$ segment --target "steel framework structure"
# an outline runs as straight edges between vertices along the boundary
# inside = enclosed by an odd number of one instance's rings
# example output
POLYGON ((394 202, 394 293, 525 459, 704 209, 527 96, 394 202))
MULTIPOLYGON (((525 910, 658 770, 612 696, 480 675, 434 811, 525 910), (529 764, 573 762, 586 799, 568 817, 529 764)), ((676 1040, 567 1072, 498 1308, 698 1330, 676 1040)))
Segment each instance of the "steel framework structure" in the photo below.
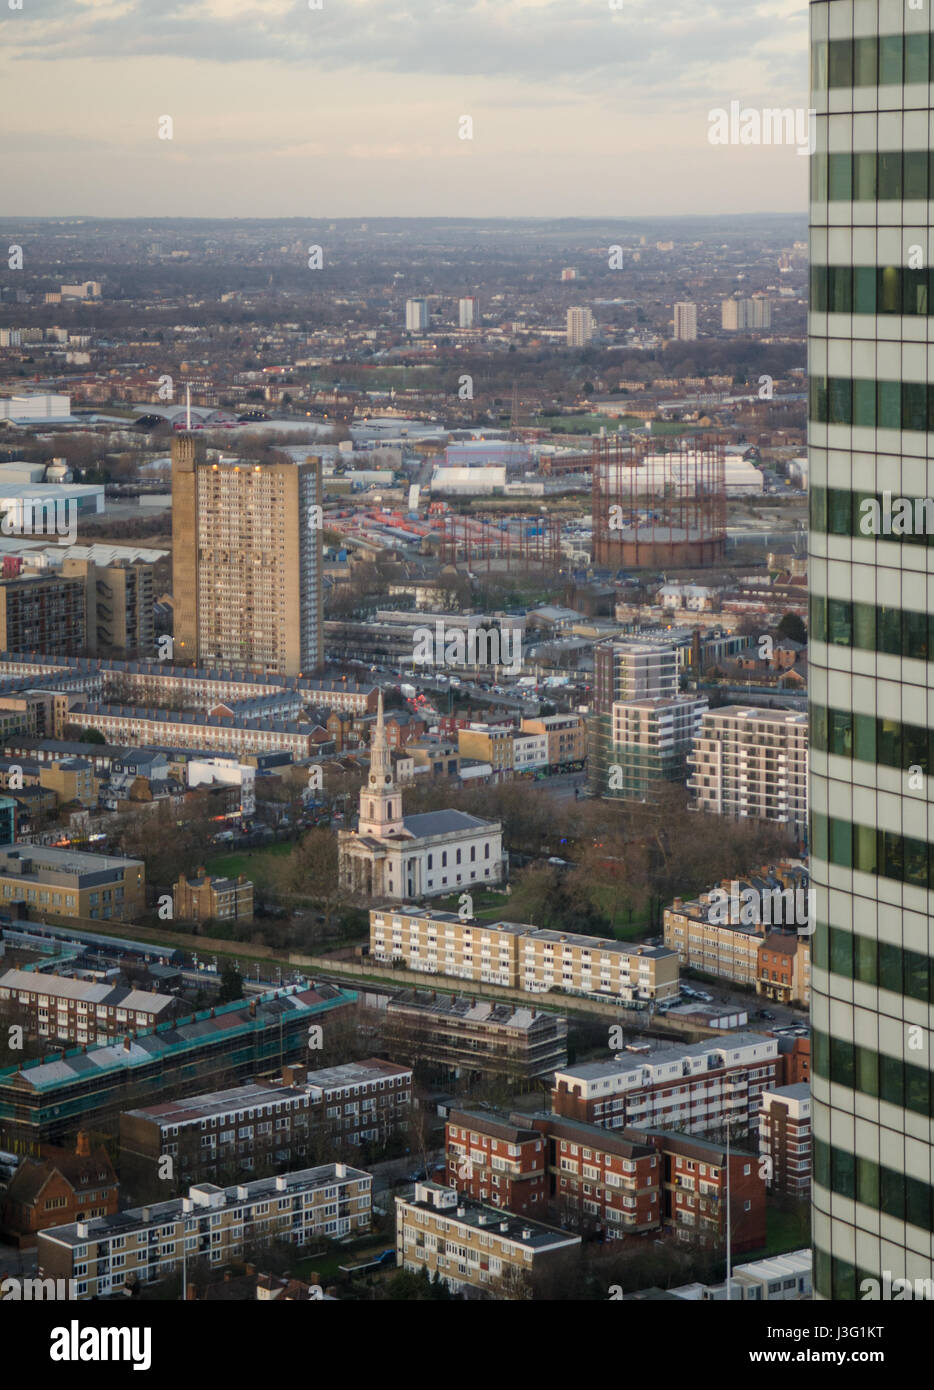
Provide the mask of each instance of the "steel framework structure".
POLYGON ((541 569, 556 572, 561 566, 561 523, 557 518, 545 516, 481 517, 450 513, 443 517, 439 532, 440 542, 439 554, 442 565, 465 564, 473 569, 541 569))
POLYGON ((648 567, 690 568, 721 563, 725 552, 726 526, 725 458, 722 443, 705 439, 679 440, 663 453, 653 441, 625 441, 616 436, 594 439, 592 460, 593 564, 614 569, 648 567))

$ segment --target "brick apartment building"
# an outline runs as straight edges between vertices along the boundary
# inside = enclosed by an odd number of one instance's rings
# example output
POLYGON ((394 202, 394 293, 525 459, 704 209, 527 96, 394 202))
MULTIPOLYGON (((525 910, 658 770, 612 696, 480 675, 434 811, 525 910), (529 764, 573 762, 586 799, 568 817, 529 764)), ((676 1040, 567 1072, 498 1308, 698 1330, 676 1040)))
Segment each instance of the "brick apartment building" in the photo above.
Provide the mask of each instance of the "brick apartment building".
POLYGON ((526 1216, 516 1217, 459 1195, 455 1190, 430 1182, 417 1183, 412 1200, 396 1198, 396 1229, 397 1267, 416 1273, 423 1268, 433 1277, 437 1272, 453 1293, 507 1299, 523 1296, 527 1288, 549 1278, 560 1279, 565 1263, 580 1251, 581 1237, 545 1225, 526 1216))
POLYGON ((518 1215, 534 1215, 544 1212, 548 1200, 547 1141, 540 1132, 517 1116, 500 1116, 493 1112, 452 1109, 448 1114, 445 1130, 445 1166, 448 1185, 478 1201, 502 1208, 518 1215))
POLYGON ((235 878, 208 875, 202 871, 190 880, 182 873, 173 887, 173 895, 175 919, 182 921, 235 920, 252 920, 254 910, 254 885, 242 874, 235 878))
POLYGON ((803 1082, 809 1082, 810 1076, 811 1037, 795 1033, 796 1034, 779 1036, 779 1066, 777 1080, 777 1085, 783 1086, 803 1082))
MULTIPOLYGON (((646 1130, 664 1160, 664 1225, 678 1240, 718 1245, 725 1239, 726 1221, 727 1164, 725 1146, 690 1136, 672 1136, 662 1131, 646 1130)), ((766 1242, 765 1182, 759 1174, 758 1154, 730 1147, 729 1182, 732 1250, 737 1253, 764 1248, 766 1242)))
POLYGON ((371 1225, 371 1174, 342 1164, 330 1164, 226 1188, 205 1184, 192 1186, 187 1196, 94 1219, 61 1225, 38 1235, 38 1260, 40 1277, 75 1279, 78 1300, 107 1296, 170 1276, 182 1268, 183 1252, 188 1261, 205 1258, 218 1267, 242 1256, 246 1248, 272 1240, 287 1240, 300 1248, 311 1242, 365 1233, 371 1225))
POLYGON ((27 1010, 28 1030, 42 1038, 73 1043, 105 1045, 135 1029, 154 1027, 176 1015, 179 1005, 173 996, 107 985, 94 982, 13 969, 0 976, 0 1008, 5 1001, 27 1010))
POLYGON ((660 1048, 654 1051, 623 1053, 608 1061, 582 1063, 556 1071, 551 1103, 554 1114, 616 1130, 635 1125, 664 1127, 701 1134, 720 1130, 730 1115, 738 1130, 758 1127, 761 1095, 777 1081, 779 1046, 776 1038, 754 1032, 740 1032, 692 1045, 660 1048))
POLYGON ((285 1068, 281 1082, 260 1082, 123 1113, 120 1117, 121 1175, 133 1191, 147 1189, 157 1180, 161 1159, 171 1158, 176 1180, 182 1184, 213 1180, 233 1169, 246 1173, 323 1156, 321 1150, 384 1145, 409 1120, 412 1098, 412 1071, 391 1062, 375 1058, 310 1072, 302 1064, 285 1068))
MULTIPOLYGON (((600 1233, 606 1240, 656 1230, 703 1245, 716 1245, 726 1238, 726 1155, 724 1147, 682 1133, 636 1128, 610 1132, 598 1126, 547 1114, 505 1116, 480 1109, 451 1112, 446 1129, 446 1179, 457 1191, 526 1216, 530 1211, 564 1229, 600 1233)), ((765 1240, 765 1189, 755 1155, 732 1147, 729 1159, 733 1249, 757 1249, 765 1240)))
POLYGON ((756 990, 758 994, 780 1003, 793 1003, 807 1006, 810 1002, 810 946, 808 937, 791 932, 770 932, 758 946, 756 990))
POLYGON ((800 1082, 766 1091, 761 1098, 762 1112, 759 1129, 759 1154, 771 1160, 771 1177, 767 1180, 770 1190, 797 1199, 805 1199, 810 1195, 812 1142, 811 1137, 811 1109, 810 1088, 807 1083, 800 1082))
POLYGON ((55 1225, 113 1214, 118 1210, 119 1184, 106 1149, 101 1145, 92 1149, 88 1134, 80 1130, 74 1152, 43 1145, 39 1157, 25 1157, 0 1196, 0 1232, 23 1248, 35 1247, 38 1233, 55 1225))
POLYGON ((549 1075, 567 1062, 567 1018, 538 1009, 482 999, 406 990, 388 1002, 383 1040, 388 1051, 413 1065, 417 1061, 427 1063, 451 1077, 472 1076, 504 1076, 518 1083, 549 1075))

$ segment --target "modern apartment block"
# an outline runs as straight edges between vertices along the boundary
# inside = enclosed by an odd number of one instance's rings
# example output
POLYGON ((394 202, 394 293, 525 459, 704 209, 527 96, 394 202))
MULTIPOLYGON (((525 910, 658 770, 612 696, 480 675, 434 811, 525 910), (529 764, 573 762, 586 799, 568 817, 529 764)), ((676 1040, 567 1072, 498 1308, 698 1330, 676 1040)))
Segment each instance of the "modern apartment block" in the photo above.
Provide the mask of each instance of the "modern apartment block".
POLYGON ((598 643, 594 648, 594 682, 593 707, 587 721, 587 766, 589 787, 595 797, 619 796, 619 792, 611 787, 611 767, 617 764, 614 740, 614 709, 616 705, 658 700, 676 700, 679 694, 678 654, 673 644, 635 641, 598 643))
POLYGON ((759 1153, 770 1160, 767 1184, 771 1191, 795 1198, 806 1198, 810 1195, 812 1163, 811 1108, 810 1087, 806 1082, 766 1090, 761 1097, 762 1108, 759 1129, 759 1153))
POLYGON ((707 699, 687 697, 662 698, 658 697, 632 702, 615 702, 612 707, 612 724, 609 774, 607 782, 607 795, 624 800, 647 802, 664 782, 683 782, 689 754, 700 731, 702 719, 708 708, 707 699))
POLYGON ((389 1000, 383 1038, 388 1051, 412 1064, 423 1062, 452 1077, 504 1076, 517 1084, 548 1076, 567 1063, 567 1018, 551 1012, 480 999, 407 990, 389 1000))
POLYGON ((509 922, 488 923, 462 919, 456 914, 426 909, 373 909, 370 913, 370 954, 380 962, 399 962, 409 970, 495 984, 537 995, 556 987, 568 993, 609 997, 631 1004, 658 1003, 679 995, 678 956, 670 949, 553 931, 509 922))
POLYGON ((559 1278, 567 1260, 579 1253, 581 1238, 547 1226, 528 1217, 518 1218, 468 1198, 460 1198, 455 1190, 430 1182, 417 1183, 412 1200, 396 1198, 397 1268, 417 1272, 423 1268, 433 1277, 437 1272, 452 1292, 466 1296, 484 1295, 502 1300, 525 1296, 528 1289, 544 1278, 559 1278))
POLYGON ((173 516, 174 657, 178 661, 212 663, 290 675, 312 672, 323 660, 320 460, 311 457, 303 464, 264 464, 224 457, 210 463, 200 459, 192 436, 181 436, 172 444, 173 516))
POLYGON ((705 713, 695 747, 687 759, 692 772, 688 782, 695 808, 736 819, 750 818, 786 824, 800 841, 807 837, 807 775, 808 719, 807 714, 742 706, 727 706, 705 713))
POLYGON ((357 995, 327 984, 312 987, 290 986, 243 1001, 219 1005, 149 1031, 135 1029, 115 1044, 103 1046, 82 1045, 0 1070, 0 1148, 9 1149, 46 1142, 59 1142, 82 1126, 92 1131, 110 1126, 116 1131, 118 1114, 146 1102, 150 1105, 173 1100, 208 1086, 243 1082, 308 1058, 309 1027, 327 1027, 327 1014, 354 1005, 357 995))
POLYGON ((173 996, 123 988, 95 982, 15 969, 10 969, 0 976, 0 1004, 7 1000, 27 1010, 29 1031, 52 1041, 104 1045, 136 1028, 151 1028, 171 1018, 177 1010, 178 1002, 173 996))
POLYGON ((62 576, 80 578, 84 581, 87 618, 87 642, 84 654, 124 658, 149 657, 153 655, 155 644, 153 566, 147 563, 116 560, 108 564, 98 564, 90 559, 65 556, 62 565, 62 576))
POLYGON ((74 577, 35 575, 23 575, 0 581, 0 651, 40 650, 51 655, 83 655, 86 646, 87 630, 85 585, 82 579, 74 577))
POLYGON ((578 1063, 555 1071, 552 1105, 554 1114, 615 1130, 636 1126, 667 1128, 700 1134, 722 1131, 729 1119, 737 1131, 757 1128, 762 1094, 777 1082, 779 1049, 777 1039, 753 1032, 741 1032, 684 1047, 667 1047, 644 1053, 622 1053, 605 1062, 578 1063))
POLYGON ((181 1271, 183 1262, 205 1259, 219 1266, 241 1257, 249 1247, 279 1239, 301 1247, 312 1242, 365 1233, 371 1225, 371 1174, 338 1162, 225 1188, 206 1183, 190 1187, 188 1196, 42 1231, 37 1239, 40 1277, 73 1279, 76 1299, 98 1298, 165 1278, 181 1271))
POLYGON ((934 383, 928 345, 932 256, 930 93, 933 45, 929 7, 818 0, 810 6, 815 152, 811 157, 809 365, 810 560, 810 637, 812 876, 819 902, 812 985, 815 1295, 828 1300, 858 1300, 862 1280, 929 1278, 934 1250, 933 1136, 930 1046, 915 1051, 911 1040, 930 1036, 932 888, 933 884, 930 696, 934 598, 926 555, 930 533, 914 504, 934 497, 931 439, 934 383), (860 525, 885 498, 908 499, 913 524, 906 531, 860 525))
POLYGON ((34 914, 132 921, 145 909, 145 867, 142 861, 120 857, 38 845, 13 844, 0 845, 0 908, 8 911, 12 908, 34 914))
POLYGON ((177 1180, 184 1184, 216 1179, 232 1168, 247 1172, 278 1164, 295 1165, 300 1159, 321 1156, 320 1148, 386 1144, 411 1116, 412 1070, 375 1057, 364 1061, 311 1071, 300 1065, 287 1067, 280 1081, 260 1082, 125 1112, 120 1117, 121 1173, 128 1185, 153 1183, 163 1159, 171 1157, 177 1180))

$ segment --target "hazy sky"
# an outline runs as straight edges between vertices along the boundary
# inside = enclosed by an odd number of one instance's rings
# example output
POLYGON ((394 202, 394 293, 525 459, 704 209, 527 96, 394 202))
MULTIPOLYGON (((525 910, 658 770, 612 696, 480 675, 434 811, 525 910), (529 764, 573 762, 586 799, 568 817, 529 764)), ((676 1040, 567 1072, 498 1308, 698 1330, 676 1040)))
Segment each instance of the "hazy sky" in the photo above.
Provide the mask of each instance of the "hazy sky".
POLYGON ((3 206, 8 215, 197 216, 474 216, 627 215, 805 210, 807 161, 790 146, 715 146, 708 143, 709 111, 738 100, 745 107, 807 107, 807 4, 802 0, 632 0, 571 0, 310 0, 210 0, 0 0, 0 90, 3 94, 3 206), (173 139, 158 139, 159 118, 172 116, 173 139), (473 139, 459 139, 459 122, 465 114, 473 120, 473 139))

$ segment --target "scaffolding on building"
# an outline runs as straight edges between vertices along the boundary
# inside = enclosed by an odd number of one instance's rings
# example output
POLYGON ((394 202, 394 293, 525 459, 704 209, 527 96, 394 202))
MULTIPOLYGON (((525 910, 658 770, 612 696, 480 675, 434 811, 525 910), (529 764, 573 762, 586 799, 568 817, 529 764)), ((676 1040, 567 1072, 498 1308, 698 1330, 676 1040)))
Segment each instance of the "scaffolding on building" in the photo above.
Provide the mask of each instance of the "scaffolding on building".
POLYGON ((593 561, 596 566, 612 568, 693 568, 721 563, 725 554, 726 518, 725 458, 721 442, 707 439, 682 439, 663 446, 653 440, 625 440, 616 436, 594 439, 592 458, 593 561))

